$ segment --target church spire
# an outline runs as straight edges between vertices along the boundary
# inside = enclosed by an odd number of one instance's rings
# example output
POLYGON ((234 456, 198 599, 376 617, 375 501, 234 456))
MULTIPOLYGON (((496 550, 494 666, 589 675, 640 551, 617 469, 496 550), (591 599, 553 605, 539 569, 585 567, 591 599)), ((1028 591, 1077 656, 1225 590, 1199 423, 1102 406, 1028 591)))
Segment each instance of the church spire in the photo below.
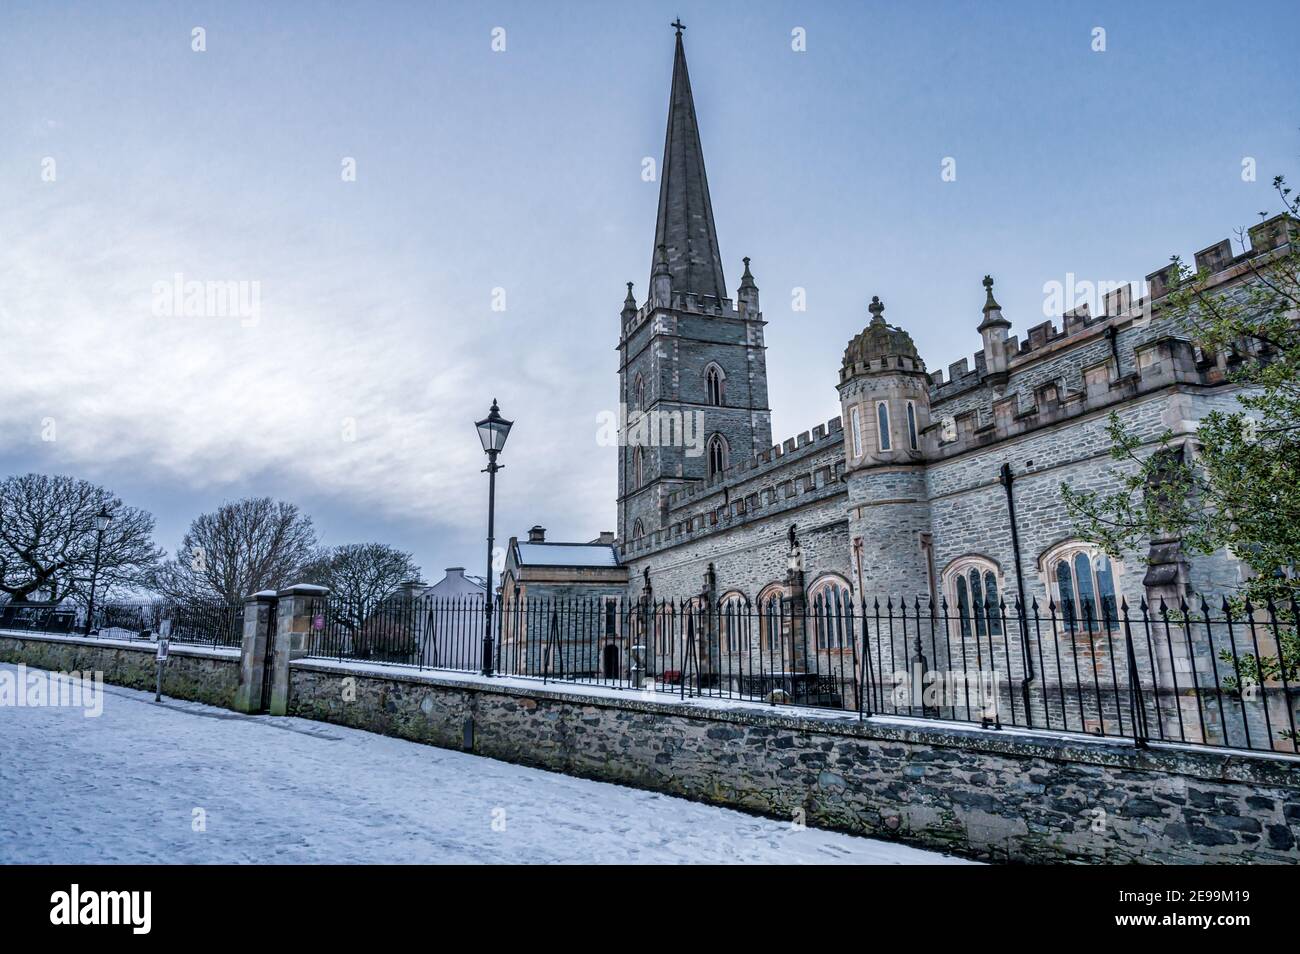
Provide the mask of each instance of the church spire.
POLYGON ((682 40, 683 25, 678 21, 671 25, 677 30, 670 103, 661 173, 655 247, 665 246, 673 291, 723 299, 727 297, 697 121, 682 40))

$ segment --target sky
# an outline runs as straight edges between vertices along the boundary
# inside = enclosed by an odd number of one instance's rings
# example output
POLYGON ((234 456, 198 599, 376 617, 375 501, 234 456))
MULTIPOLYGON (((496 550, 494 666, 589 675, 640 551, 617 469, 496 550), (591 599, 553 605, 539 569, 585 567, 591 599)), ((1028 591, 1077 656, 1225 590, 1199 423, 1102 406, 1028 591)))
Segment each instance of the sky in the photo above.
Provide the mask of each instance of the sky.
POLYGON ((243 495, 267 495, 295 502, 313 517, 322 544, 380 541, 412 551, 431 582, 452 564, 483 572, 487 500, 485 460, 472 425, 494 399, 515 423, 498 474, 497 543, 540 522, 551 539, 586 540, 615 527, 616 449, 598 444, 600 414, 618 409, 616 340, 626 281, 645 299, 659 183, 643 179, 644 158, 662 155, 676 17, 681 17, 725 273, 734 294, 746 255, 762 294, 774 439, 788 438, 838 415, 837 374, 845 343, 867 323, 871 295, 882 297, 886 319, 909 330, 932 371, 976 352, 986 272, 1015 334, 1047 319, 1052 285, 1136 280, 1278 210, 1272 176, 1300 177, 1300 77, 1293 68, 1296 4, 1259 2, 1229 13, 1221 3, 772 3, 762 2, 510 3, 28 3, 6 0, 0 21, 0 475, 38 471, 88 478, 156 516, 158 544, 173 552, 193 517, 243 495), (179 282, 239 283, 232 307, 190 315, 171 290, 179 282))

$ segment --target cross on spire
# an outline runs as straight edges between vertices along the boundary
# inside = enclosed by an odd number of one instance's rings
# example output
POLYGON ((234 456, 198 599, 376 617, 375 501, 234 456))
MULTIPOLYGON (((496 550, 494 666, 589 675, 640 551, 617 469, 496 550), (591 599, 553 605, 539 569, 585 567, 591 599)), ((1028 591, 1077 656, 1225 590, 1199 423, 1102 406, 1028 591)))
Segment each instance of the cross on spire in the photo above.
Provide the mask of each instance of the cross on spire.
POLYGON ((685 28, 685 25, 680 22, 680 17, 678 17, 670 26, 674 27, 676 31, 676 35, 680 36, 685 28))

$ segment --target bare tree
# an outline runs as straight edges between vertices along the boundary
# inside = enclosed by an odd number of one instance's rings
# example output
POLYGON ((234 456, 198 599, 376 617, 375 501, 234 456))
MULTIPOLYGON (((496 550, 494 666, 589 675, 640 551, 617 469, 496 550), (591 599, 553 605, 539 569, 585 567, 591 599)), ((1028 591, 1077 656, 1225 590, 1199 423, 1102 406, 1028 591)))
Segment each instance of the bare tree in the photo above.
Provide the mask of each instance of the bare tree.
POLYGON ((174 558, 168 561, 154 580, 156 588, 170 598, 185 601, 212 599, 234 602, 263 589, 277 589, 301 581, 300 575, 315 552, 316 540, 312 520, 292 504, 262 496, 226 503, 213 512, 200 515, 191 524, 174 558))
POLYGON ((362 613, 393 594, 401 583, 419 579, 421 571, 411 554, 381 543, 343 545, 327 549, 317 555, 305 572, 304 578, 309 582, 328 587, 333 595, 343 602, 356 607, 362 613))
POLYGON ((395 661, 411 662, 416 651, 412 618, 398 609, 394 615, 383 612, 384 603, 396 597, 400 583, 419 580, 420 570, 411 554, 380 543, 343 545, 322 551, 307 570, 305 578, 308 582, 328 587, 332 593, 331 612, 333 621, 347 632, 354 652, 361 658, 371 658, 377 654, 395 661))
POLYGON ((97 539, 96 516, 105 506, 112 518, 104 532, 99 554, 96 582, 99 594, 106 594, 114 587, 141 586, 163 556, 153 543, 154 518, 147 512, 124 504, 113 493, 92 483, 66 476, 31 474, 0 480, 0 591, 14 600, 27 600, 37 597, 55 602, 84 595, 96 570, 95 554, 97 539))

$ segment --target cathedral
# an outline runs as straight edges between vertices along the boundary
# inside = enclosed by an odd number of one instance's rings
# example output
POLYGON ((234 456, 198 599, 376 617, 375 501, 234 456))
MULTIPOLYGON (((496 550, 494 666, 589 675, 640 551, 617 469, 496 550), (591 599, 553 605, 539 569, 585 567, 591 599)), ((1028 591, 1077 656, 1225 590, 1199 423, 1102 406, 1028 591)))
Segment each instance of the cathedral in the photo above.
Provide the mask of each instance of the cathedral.
MULTIPOLYGON (((1100 315, 1081 307, 1013 336, 990 276, 972 276, 972 358, 930 371, 905 328, 919 317, 887 313, 887 288, 866 304, 866 326, 845 347, 836 376, 828 359, 826 385, 838 388, 842 414, 791 438, 772 440, 760 289, 746 257, 734 298, 727 290, 681 29, 677 32, 647 300, 638 304, 629 283, 619 322, 619 391, 627 422, 619 451, 617 559, 627 570, 627 598, 741 600, 752 606, 789 593, 792 570, 809 599, 939 601, 956 608, 986 598, 1051 601, 1076 618, 1112 613, 1117 601, 1223 592, 1238 582, 1239 564, 1227 553, 1194 558, 1175 540, 1153 540, 1144 551, 1109 556, 1074 534, 1059 493, 1063 482, 1082 490, 1115 488, 1106 422, 1112 411, 1152 443, 1168 428, 1191 455, 1196 423, 1209 409, 1235 407, 1234 387, 1226 378, 1232 356, 1204 353, 1161 310, 1169 266, 1147 275, 1145 290, 1125 286, 1106 293, 1100 315)), ((1250 229, 1251 249, 1235 255, 1227 239, 1195 253, 1196 267, 1213 273, 1212 286, 1225 287, 1249 274, 1245 261, 1286 245, 1281 215, 1250 229)))

